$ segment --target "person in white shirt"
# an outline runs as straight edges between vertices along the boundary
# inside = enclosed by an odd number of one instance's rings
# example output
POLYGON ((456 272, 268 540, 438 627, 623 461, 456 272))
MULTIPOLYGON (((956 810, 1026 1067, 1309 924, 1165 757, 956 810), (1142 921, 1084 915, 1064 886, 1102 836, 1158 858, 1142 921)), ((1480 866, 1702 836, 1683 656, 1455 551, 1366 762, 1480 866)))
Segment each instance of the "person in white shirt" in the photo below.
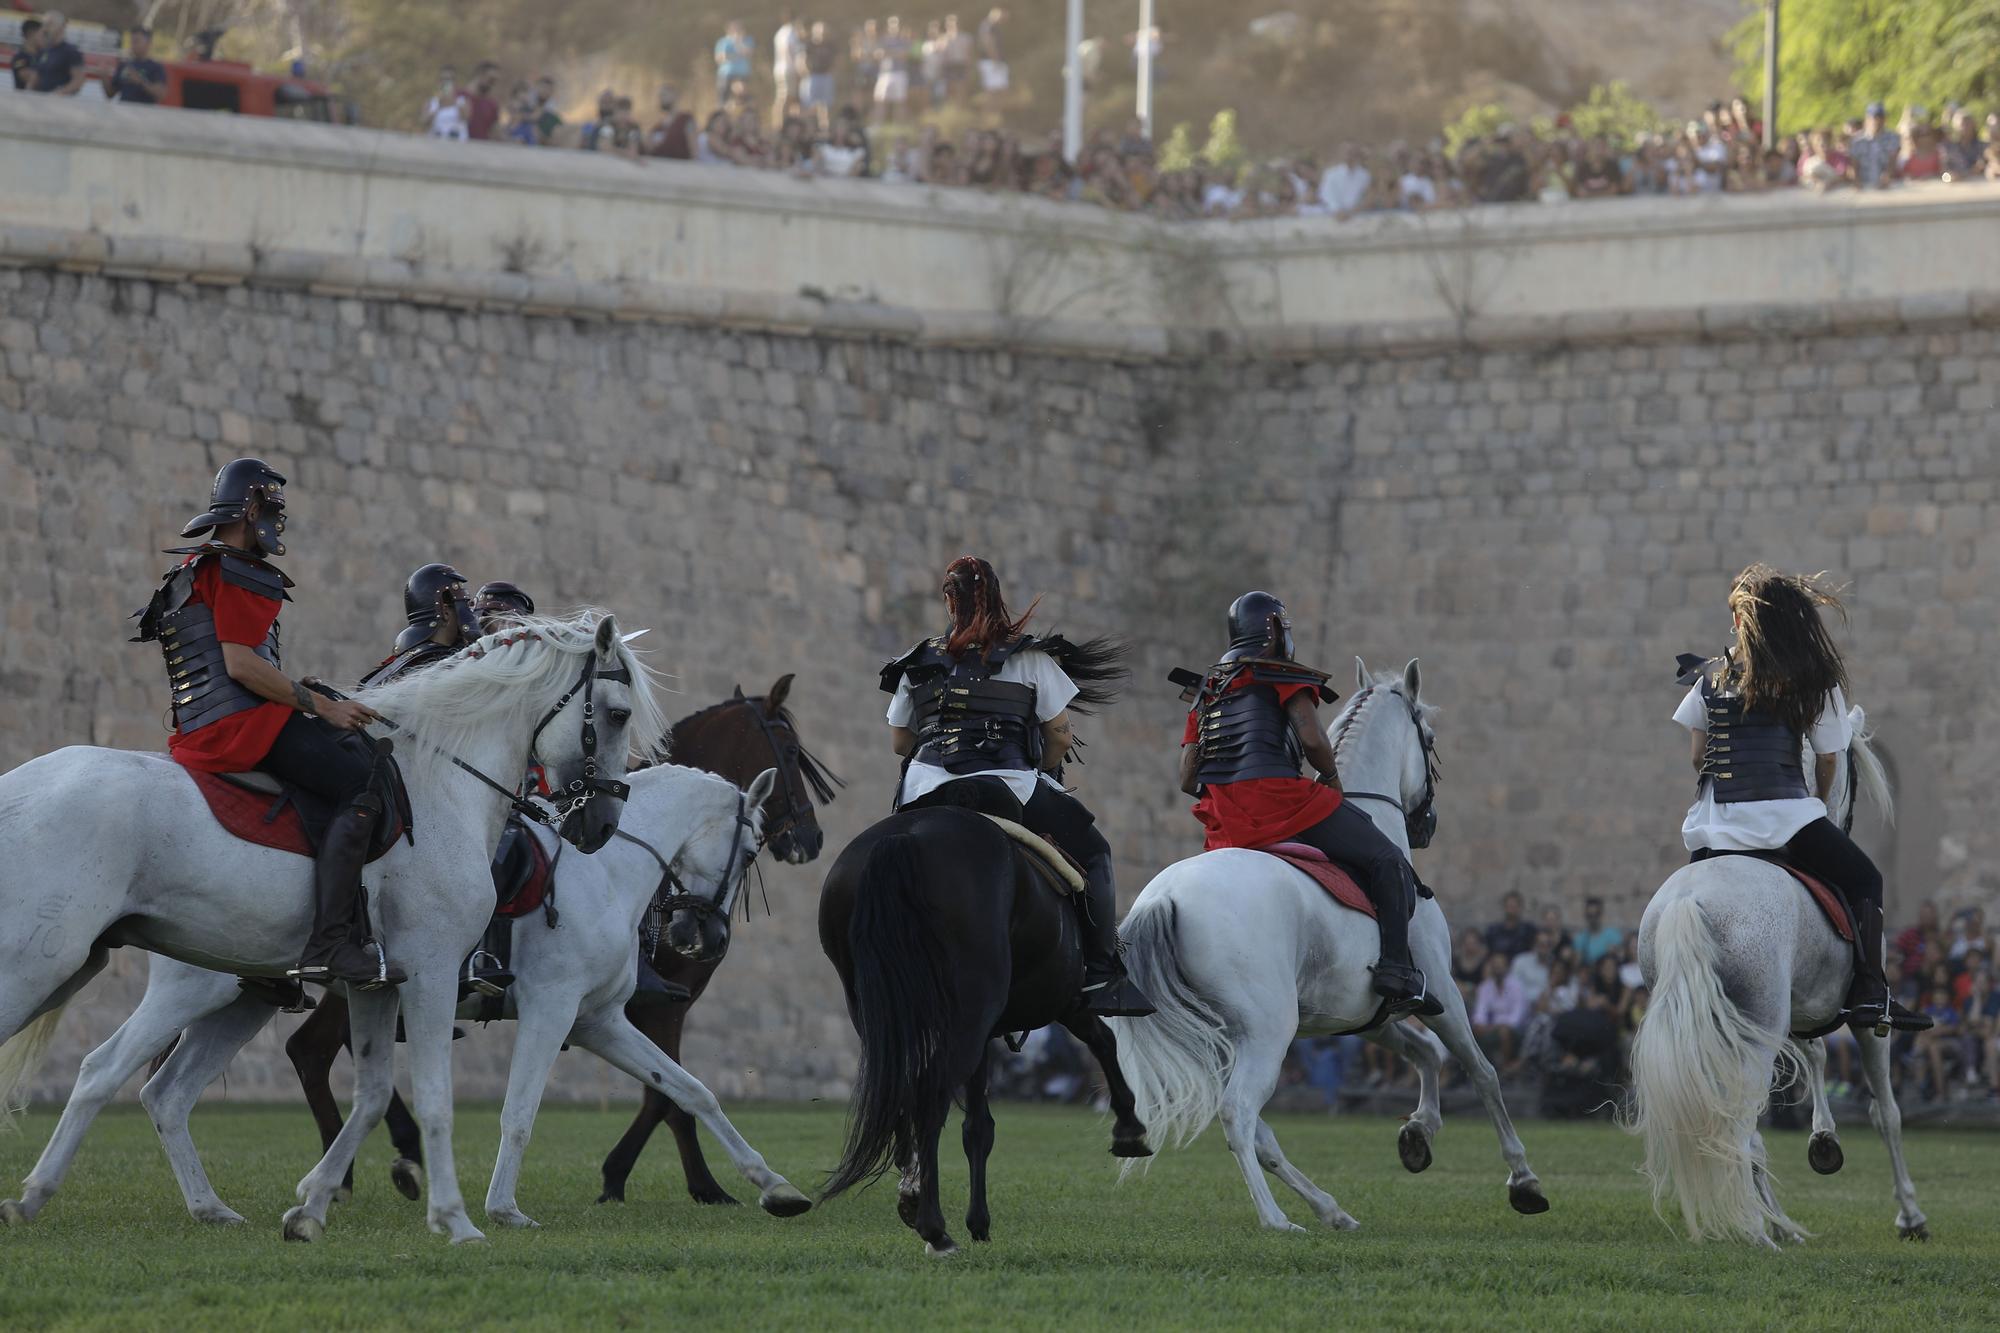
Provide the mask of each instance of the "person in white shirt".
POLYGON ((1854 912, 1861 956, 1846 1004, 1850 1023, 1865 1028, 1883 1021, 1911 1031, 1931 1026, 1929 1020, 1906 1010, 1889 995, 1883 971, 1882 876, 1868 856, 1829 818, 1824 799, 1831 788, 1839 756, 1849 745, 1844 663, 1819 614, 1821 606, 1840 607, 1837 598, 1816 580, 1755 563, 1737 577, 1728 599, 1736 643, 1722 656, 1703 663, 1684 658, 1683 682, 1692 685, 1673 718, 1690 732, 1699 792, 1683 823, 1683 840, 1696 861, 1715 854, 1782 851, 1789 864, 1843 891, 1854 912), (1809 785, 1802 752, 1808 745, 1816 757, 1809 785))
POLYGON ((772 40, 773 71, 775 94, 774 119, 781 121, 789 104, 800 96, 804 66, 805 42, 804 34, 791 11, 785 9, 781 12, 782 22, 772 40))
POLYGON ((467 102, 465 94, 456 84, 454 69, 446 67, 441 71, 439 89, 427 102, 423 115, 425 128, 431 136, 449 140, 464 141, 469 138, 467 119, 467 102))
POLYGON ((924 640, 882 670, 881 686, 893 695, 886 714, 894 751, 906 760, 897 795, 897 810, 943 804, 965 806, 1014 819, 1059 846, 1083 866, 1087 883, 1081 914, 1085 1008, 1102 1016, 1142 1016, 1154 1012, 1150 1002, 1126 976, 1117 949, 1115 888, 1110 847, 1083 804, 1063 788, 1058 776, 1072 745, 1071 705, 1093 708, 1113 697, 1106 683, 1121 677, 1122 648, 1103 640, 1079 646, 1055 636, 1037 639, 1022 632, 1034 609, 1017 618, 1008 613, 997 574, 985 560, 964 555, 947 568, 941 588, 951 627, 946 634, 924 640))
POLYGON ((1320 188, 1320 202, 1337 217, 1345 217, 1358 210, 1371 184, 1371 174, 1363 163, 1359 148, 1351 142, 1342 145, 1338 161, 1327 168, 1322 177, 1320 188))

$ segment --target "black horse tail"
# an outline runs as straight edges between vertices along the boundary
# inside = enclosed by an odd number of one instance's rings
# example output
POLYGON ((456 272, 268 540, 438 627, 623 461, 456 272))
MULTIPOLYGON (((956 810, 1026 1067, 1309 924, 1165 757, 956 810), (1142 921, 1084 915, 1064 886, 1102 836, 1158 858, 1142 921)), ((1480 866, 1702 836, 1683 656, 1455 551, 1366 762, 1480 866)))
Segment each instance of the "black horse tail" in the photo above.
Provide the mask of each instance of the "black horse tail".
POLYGON ((956 1025, 957 996, 943 951, 929 929, 917 892, 921 872, 919 839, 909 834, 889 834, 872 848, 858 884, 848 933, 852 959, 852 1000, 862 1051, 843 1157, 820 1193, 825 1199, 878 1177, 891 1166, 898 1138, 913 1139, 919 1113, 946 1104, 952 1093, 948 1068, 950 1037, 956 1025))
POLYGON ((1091 713, 1113 702, 1130 674, 1128 663, 1129 647, 1122 639, 1106 636, 1075 644, 1058 634, 1042 640, 1042 645, 1077 686, 1079 691, 1069 707, 1083 713, 1091 713))

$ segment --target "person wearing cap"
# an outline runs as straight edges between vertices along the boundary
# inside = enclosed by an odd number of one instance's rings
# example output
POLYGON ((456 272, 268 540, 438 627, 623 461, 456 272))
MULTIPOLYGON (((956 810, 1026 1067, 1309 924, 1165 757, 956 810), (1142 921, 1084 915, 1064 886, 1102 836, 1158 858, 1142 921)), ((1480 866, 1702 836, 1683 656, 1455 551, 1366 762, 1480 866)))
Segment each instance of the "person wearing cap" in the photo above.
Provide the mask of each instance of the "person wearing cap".
POLYGON ((1856 182, 1861 188, 1886 188, 1895 180, 1901 148, 1901 137, 1886 125, 1884 104, 1878 100, 1867 104, 1862 133, 1852 137, 1848 148, 1856 182))

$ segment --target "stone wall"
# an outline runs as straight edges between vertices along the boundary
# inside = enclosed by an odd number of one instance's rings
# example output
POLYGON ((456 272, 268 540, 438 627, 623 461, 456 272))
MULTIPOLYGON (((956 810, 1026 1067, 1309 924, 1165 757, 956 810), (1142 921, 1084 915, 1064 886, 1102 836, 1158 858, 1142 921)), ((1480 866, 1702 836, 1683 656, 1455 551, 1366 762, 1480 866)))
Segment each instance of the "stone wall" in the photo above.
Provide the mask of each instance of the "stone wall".
MULTIPOLYGON (((1379 669, 1421 655, 1446 762, 1437 843, 1419 862, 1458 924, 1484 921, 1507 888, 1572 913, 1594 892, 1627 922, 1674 863, 1688 781, 1667 666, 1677 651, 1720 646, 1727 575, 1755 557, 1849 581, 1854 694, 1878 725, 1903 798, 1900 825, 1867 834, 1890 870, 1892 902, 1991 900, 2000 838, 1986 810, 2000 767, 2000 471, 1988 438, 2000 419, 2000 344, 1989 291, 1896 304, 1846 285, 1829 258, 1826 306, 1666 312, 1639 306, 1614 318, 1458 325, 1216 341, 1209 356, 1159 336, 1088 358, 1044 324, 992 325, 969 347, 893 310, 796 329, 723 308, 621 319, 601 307, 482 308, 450 274, 342 296, 256 269, 188 276, 163 249, 115 259, 96 230, 76 231, 61 263, 9 231, 1 203, 0 337, 0 767, 66 743, 160 747, 158 661, 125 624, 222 460, 259 452, 290 476, 298 605, 287 618, 287 659, 300 670, 351 677, 380 656, 401 619, 397 591, 407 570, 434 557, 530 587, 547 605, 598 601, 661 631, 648 641, 692 708, 791 672, 805 737, 851 785, 823 817, 833 849, 883 811, 894 773, 872 680, 878 662, 934 626, 937 571, 964 549, 991 555, 1043 627, 1128 634, 1137 648, 1135 685, 1116 711, 1088 723, 1083 790, 1114 839, 1127 900, 1155 870, 1200 845, 1173 778, 1181 711, 1163 673, 1214 652, 1223 606, 1245 586, 1271 586, 1294 604, 1302 652, 1346 677, 1357 652, 1379 669)), ((813 926, 821 864, 769 869, 772 915, 751 920, 690 1026, 686 1063, 727 1097, 839 1095, 852 1044, 813 926)), ((59 1095, 81 1055, 131 1008, 145 964, 126 953, 73 1009, 38 1092, 59 1095)), ((287 1097, 283 1020, 236 1064, 227 1095, 287 1097)), ((464 1092, 497 1096, 509 1039, 502 1026, 458 1045, 464 1092)), ((626 1100, 623 1082, 574 1054, 559 1068, 556 1096, 626 1100)), ((1869 251, 1866 209, 1823 255, 1869 251)), ((1235 258, 1195 276, 1240 295, 1235 258)))

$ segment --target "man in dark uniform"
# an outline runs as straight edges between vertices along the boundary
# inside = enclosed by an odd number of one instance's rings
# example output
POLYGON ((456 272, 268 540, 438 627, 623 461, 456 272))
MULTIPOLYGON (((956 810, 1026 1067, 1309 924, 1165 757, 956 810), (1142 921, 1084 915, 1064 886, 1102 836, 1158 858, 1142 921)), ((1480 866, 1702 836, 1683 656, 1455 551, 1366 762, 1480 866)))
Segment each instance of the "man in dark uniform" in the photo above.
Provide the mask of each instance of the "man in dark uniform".
POLYGON ((1111 849, 1089 810, 1056 778, 1072 745, 1070 713, 1073 702, 1088 709, 1108 701, 1112 693, 1096 684, 1124 673, 1115 665, 1121 650, 1100 643, 1077 646, 1060 637, 1034 638, 1022 630, 1033 610, 1016 619, 1008 612, 995 571, 985 560, 966 555, 949 566, 941 588, 952 626, 948 634, 924 640, 881 671, 881 688, 894 696, 887 715, 895 751, 906 759, 896 808, 957 802, 950 789, 972 781, 983 785, 1007 810, 1018 801, 1020 823, 1060 847, 1083 866, 1087 887, 1080 904, 1085 973, 1083 1007, 1102 1016, 1146 1016, 1155 1010, 1126 972, 1119 956, 1111 849))
POLYGON ((404 597, 407 625, 395 641, 394 652, 360 680, 362 685, 378 685, 394 679, 405 672, 447 658, 484 633, 467 593, 465 577, 448 564, 430 563, 415 569, 406 582, 404 597))
POLYGON ((140 104, 158 104, 168 92, 167 75, 163 65, 151 57, 152 33, 145 26, 136 26, 126 31, 130 55, 117 63, 109 85, 112 99, 120 102, 140 104))
POLYGON ((23 21, 20 26, 21 40, 10 61, 14 87, 18 91, 33 91, 36 80, 35 66, 41 52, 43 42, 42 35, 43 25, 40 20, 31 18, 23 21))
POLYGON ((1405 855, 1363 814, 1344 803, 1331 746, 1315 717, 1318 704, 1336 697, 1326 687, 1327 675, 1296 663, 1290 620, 1280 600, 1268 593, 1250 591, 1231 604, 1228 620, 1230 647, 1203 680, 1184 732, 1181 766, 1182 790, 1199 798, 1194 812, 1207 831, 1205 848, 1264 847, 1291 840, 1313 846, 1352 874, 1375 906, 1382 944, 1372 986, 1393 1017, 1407 1012, 1442 1013, 1436 1000, 1426 995, 1423 975, 1413 967, 1408 946, 1408 921, 1416 900, 1416 876, 1405 855), (1320 774, 1315 782, 1300 775, 1302 758, 1320 774))
POLYGON ((217 473, 208 509, 185 525, 182 537, 210 534, 206 543, 169 552, 187 557, 165 579, 144 612, 138 640, 161 643, 172 691, 171 757, 192 770, 219 773, 259 770, 325 799, 334 811, 321 839, 314 874, 313 929, 292 977, 321 983, 346 982, 370 988, 402 982, 404 973, 358 944, 361 872, 386 809, 376 782, 376 753, 360 730, 378 717, 359 701, 328 699, 281 671, 278 617, 291 582, 267 558, 285 553, 285 478, 259 459, 240 457, 217 473))

